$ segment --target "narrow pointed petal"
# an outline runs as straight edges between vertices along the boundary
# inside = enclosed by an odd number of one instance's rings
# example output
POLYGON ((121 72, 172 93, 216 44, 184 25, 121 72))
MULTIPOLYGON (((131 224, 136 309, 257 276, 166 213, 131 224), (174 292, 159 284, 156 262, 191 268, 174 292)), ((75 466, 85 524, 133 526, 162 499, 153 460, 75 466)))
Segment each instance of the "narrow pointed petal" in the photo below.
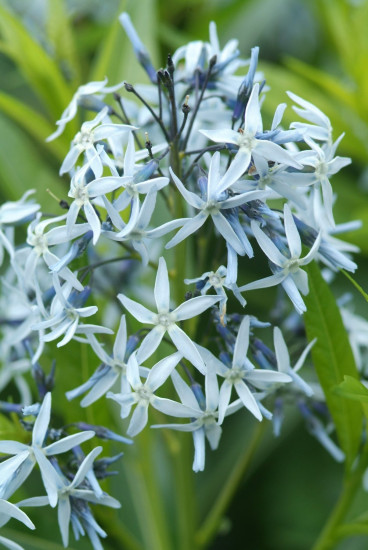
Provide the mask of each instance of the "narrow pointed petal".
POLYGON ((200 296, 192 298, 184 302, 175 309, 172 313, 176 321, 182 321, 199 315, 209 308, 213 306, 222 298, 219 296, 207 295, 209 296, 200 296))
POLYGON ((58 497, 58 486, 60 486, 61 482, 60 478, 56 471, 40 449, 34 446, 33 451, 36 459, 39 466, 43 483, 48 496, 51 507, 55 507, 57 503, 58 497))
POLYGON ((245 255, 245 250, 242 243, 237 235, 231 225, 221 212, 216 213, 211 215, 213 222, 215 226, 218 231, 223 237, 233 248, 239 255, 245 255))
POLYGON ((172 170, 173 169, 169 168, 170 173, 173 180, 178 189, 188 204, 189 204, 195 208, 200 209, 201 209, 204 204, 204 201, 198 196, 191 192, 187 190, 181 181, 175 174, 172 170))
POLYGON ((219 396, 218 416, 218 420, 219 424, 222 424, 226 413, 226 411, 230 402, 232 388, 232 384, 226 379, 225 379, 221 386, 219 396))
POLYGON ((244 364, 246 357, 248 349, 249 343, 249 338, 250 320, 249 316, 245 316, 239 328, 238 334, 236 340, 234 350, 233 361, 233 365, 240 366, 244 364))
POLYGON ((167 266, 164 257, 160 257, 159 262, 158 269, 155 282, 154 293, 155 300, 157 307, 158 312, 162 313, 166 313, 169 311, 170 303, 170 287, 167 266))
POLYGON ((166 244, 165 248, 169 249, 178 244, 190 235, 198 230, 205 222, 208 217, 208 213, 202 211, 193 218, 190 218, 184 223, 182 227, 170 241, 166 244))
POLYGON ((290 359, 288 349, 287 347, 281 331, 278 327, 274 327, 274 344, 277 363, 278 369, 280 372, 287 373, 290 367, 290 359))
POLYGON ((291 276, 289 276, 281 283, 285 291, 288 295, 294 306, 297 312, 301 315, 306 311, 306 307, 304 302, 291 276))
POLYGON ((92 438, 95 434, 95 432, 91 430, 74 434, 73 434, 53 443, 48 446, 44 448, 45 456, 51 456, 69 451, 71 449, 92 438))
POLYGON ((137 404, 137 405, 133 413, 127 432, 128 436, 134 437, 143 430, 146 425, 148 421, 148 402, 141 402, 137 404))
POLYGON ((137 302, 132 300, 123 294, 119 294, 117 297, 125 308, 141 323, 153 324, 155 314, 153 313, 142 305, 137 302))
POLYGON ((84 479, 88 472, 92 469, 95 458, 102 452, 103 448, 99 446, 94 449, 85 457, 83 461, 80 465, 76 474, 72 482, 68 488, 73 488, 78 486, 84 479))
POLYGON ((251 225, 252 230, 255 237, 259 245, 268 258, 277 266, 282 267, 286 264, 287 260, 285 256, 280 252, 276 246, 266 234, 261 230, 259 226, 256 222, 252 220, 251 225))
POLYGON ((110 368, 103 376, 100 380, 97 381, 85 397, 81 400, 80 405, 83 408, 88 406, 96 401, 106 393, 114 384, 118 378, 119 374, 110 368))
POLYGON ((316 342, 317 340, 317 338, 316 338, 310 342, 304 350, 298 360, 293 370, 294 372, 298 372, 303 365, 308 354, 310 350, 316 342))
POLYGON ((49 391, 45 396, 42 404, 38 414, 33 428, 32 441, 32 445, 40 447, 43 445, 46 435, 48 427, 50 421, 51 409, 51 394, 49 391))
POLYGON ((260 421, 262 420, 262 415, 259 408, 257 403, 252 393, 246 384, 242 381, 239 381, 234 384, 234 386, 239 397, 243 403, 246 408, 260 421))
POLYGON ((146 335, 137 351, 137 359, 139 363, 142 363, 155 352, 158 347, 159 346, 166 331, 166 329, 160 325, 157 325, 146 335))
POLYGON ((205 435, 204 428, 199 428, 201 429, 193 431, 193 437, 195 452, 193 466, 193 472, 203 471, 205 466, 205 435))
POLYGON ((299 258, 301 254, 302 249, 300 236, 298 231, 289 206, 286 203, 284 206, 284 223, 285 231, 291 255, 294 258, 299 258))
POLYGON ((151 369, 149 373, 146 381, 146 385, 150 388, 152 392, 156 391, 160 386, 162 386, 178 363, 182 359, 182 354, 178 352, 171 355, 165 358, 160 361, 151 369))
POLYGON ((254 135, 259 132, 262 132, 263 127, 259 104, 259 83, 254 84, 254 85, 246 107, 244 125, 245 131, 250 133, 254 135))
POLYGON ((113 348, 113 354, 114 358, 123 363, 125 357, 127 340, 127 336, 126 319, 125 315, 122 315, 120 322, 118 331, 115 340, 113 348))
POLYGON ((203 360, 200 355, 192 340, 187 336, 185 332, 176 325, 169 326, 168 332, 173 342, 177 348, 182 354, 185 358, 189 360, 201 373, 205 373, 205 366, 203 360))

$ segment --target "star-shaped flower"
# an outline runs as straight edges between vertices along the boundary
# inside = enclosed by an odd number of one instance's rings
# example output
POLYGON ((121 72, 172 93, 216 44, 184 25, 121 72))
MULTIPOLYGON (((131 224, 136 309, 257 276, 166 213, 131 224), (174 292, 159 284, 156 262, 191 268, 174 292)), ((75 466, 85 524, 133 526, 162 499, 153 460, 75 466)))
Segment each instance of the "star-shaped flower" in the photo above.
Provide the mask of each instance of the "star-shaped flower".
POLYGON ((187 335, 176 323, 193 317, 200 314, 210 307, 217 303, 222 297, 216 296, 202 296, 193 298, 183 303, 174 310, 170 312, 170 288, 167 267, 165 260, 162 256, 159 261, 159 265, 156 277, 154 292, 155 301, 157 306, 157 313, 152 312, 142 305, 132 300, 123 294, 119 294, 118 298, 124 306, 139 322, 155 326, 146 336, 143 340, 137 354, 137 358, 138 362, 142 362, 153 354, 158 347, 166 332, 182 355, 186 358, 203 373, 204 371, 204 363, 194 343, 187 335))

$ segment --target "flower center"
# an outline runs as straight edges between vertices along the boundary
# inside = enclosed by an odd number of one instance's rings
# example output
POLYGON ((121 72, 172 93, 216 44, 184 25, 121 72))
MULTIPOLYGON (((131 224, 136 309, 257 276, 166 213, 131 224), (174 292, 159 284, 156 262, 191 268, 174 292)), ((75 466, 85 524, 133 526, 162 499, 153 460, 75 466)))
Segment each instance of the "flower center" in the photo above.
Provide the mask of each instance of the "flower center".
POLYGON ((73 141, 73 145, 78 146, 83 149, 87 149, 93 146, 94 140, 94 135, 93 130, 88 130, 90 131, 82 131, 78 132, 73 141))
POLYGON ((251 151, 255 148, 256 142, 256 141, 253 135, 249 133, 245 132, 246 133, 240 133, 239 136, 238 141, 238 145, 240 149, 246 149, 247 151, 251 151))
POLYGON ((205 207, 205 211, 209 214, 217 214, 219 211, 220 210, 219 205, 216 201, 210 200, 206 205, 205 207))
POLYGON ((70 194, 70 196, 71 196, 75 199, 78 206, 81 206, 86 203, 90 201, 89 200, 88 192, 84 185, 79 185, 73 189, 70 194))
POLYGON ((157 324, 161 325, 167 329, 173 322, 171 315, 168 313, 157 314, 157 324))
POLYGON ((230 383, 235 384, 235 383, 240 381, 244 378, 245 374, 244 370, 242 367, 238 366, 234 366, 230 369, 229 369, 225 376, 225 377, 230 383))
POLYGON ((225 278, 223 277, 221 277, 215 273, 212 272, 209 277, 209 281, 212 286, 216 288, 222 287, 225 278))
POLYGON ((28 241, 30 245, 34 247, 35 250, 38 255, 42 255, 44 252, 48 250, 47 239, 43 234, 39 235, 33 234, 33 235, 29 237, 28 241))
POLYGON ((150 401, 150 400, 152 396, 152 391, 147 388, 144 385, 136 390, 136 392, 138 396, 141 401, 150 401))
POLYGON ((328 164, 324 161, 321 160, 316 166, 315 171, 316 175, 320 177, 325 176, 327 175, 328 171, 328 164))
POLYGON ((299 260, 297 259, 293 259, 291 260, 290 260, 287 266, 289 272, 294 273, 298 271, 299 269, 299 260))

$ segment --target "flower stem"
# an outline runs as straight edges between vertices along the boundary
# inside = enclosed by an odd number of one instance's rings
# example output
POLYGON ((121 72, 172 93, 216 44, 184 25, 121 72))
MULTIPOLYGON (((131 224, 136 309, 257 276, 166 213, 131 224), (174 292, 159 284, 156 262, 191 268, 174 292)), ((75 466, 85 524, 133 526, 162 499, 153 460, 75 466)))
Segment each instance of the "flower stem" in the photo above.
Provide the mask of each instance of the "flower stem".
POLYGON ((201 549, 208 547, 213 538, 216 534, 221 520, 225 512, 238 488, 241 480, 243 476, 254 456, 264 433, 266 426, 266 422, 262 421, 256 427, 245 453, 240 456, 225 484, 200 528, 196 534, 196 540, 201 549))
POLYGON ((329 550, 334 546, 338 539, 353 533, 345 533, 341 525, 350 507, 358 489, 361 485, 362 477, 367 466, 368 454, 368 445, 366 445, 361 455, 360 459, 356 468, 351 472, 346 473, 343 485, 343 489, 339 499, 336 504, 329 518, 315 544, 312 550, 329 550))

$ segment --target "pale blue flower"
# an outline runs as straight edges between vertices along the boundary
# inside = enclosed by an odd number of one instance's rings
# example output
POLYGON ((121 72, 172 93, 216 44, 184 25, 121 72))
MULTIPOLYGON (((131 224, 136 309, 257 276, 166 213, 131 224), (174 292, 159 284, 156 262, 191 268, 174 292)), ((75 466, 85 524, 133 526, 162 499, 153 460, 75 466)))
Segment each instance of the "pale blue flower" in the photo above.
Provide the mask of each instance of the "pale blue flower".
POLYGON ((146 336, 143 340, 137 354, 137 358, 138 362, 143 362, 155 352, 167 331, 174 344, 181 353, 187 359, 202 372, 204 372, 204 363, 194 343, 176 323, 193 317, 200 314, 220 300, 219 296, 202 296, 193 298, 185 302, 172 311, 170 311, 170 288, 167 268, 165 260, 162 256, 159 261, 159 265, 156 277, 154 295, 157 308, 157 313, 152 312, 142 305, 132 300, 123 294, 119 294, 118 298, 126 309, 127 309, 139 322, 155 326, 146 336))
POLYGON ((246 301, 240 293, 239 289, 235 283, 229 284, 227 282, 227 270, 225 266, 220 266, 216 272, 212 271, 203 273, 201 277, 190 279, 184 279, 185 284, 190 284, 204 282, 200 289, 202 295, 206 294, 212 287, 221 299, 219 303, 220 317, 222 324, 226 323, 226 311, 227 295, 224 288, 230 289, 243 307, 246 305, 246 301))
POLYGON ((301 369, 309 352, 315 343, 317 339, 315 339, 308 344, 301 354, 294 367, 291 367, 289 353, 281 331, 278 327, 274 327, 274 345, 278 369, 280 373, 284 373, 290 376, 294 385, 302 391, 309 397, 314 394, 312 387, 303 380, 297 372, 301 369))
POLYGON ((233 209, 240 205, 252 200, 265 198, 268 192, 262 191, 251 191, 230 197, 226 191, 237 181, 239 174, 233 170, 233 162, 222 177, 220 173, 220 153, 216 152, 212 157, 209 170, 206 189, 203 198, 188 190, 170 168, 171 175, 178 189, 188 204, 200 211, 197 215, 192 218, 188 218, 186 222, 178 232, 167 244, 165 248, 170 248, 176 245, 200 228, 210 215, 216 228, 226 241, 239 255, 247 254, 252 257, 253 253, 252 248, 244 232, 240 233, 236 231, 228 219, 221 211, 233 209))
POLYGON ((7 228, 12 230, 13 225, 26 220, 28 218, 33 216, 40 209, 40 205, 30 202, 26 202, 29 196, 35 192, 34 190, 28 190, 19 201, 10 201, 3 203, 0 207, 0 266, 2 265, 4 254, 4 247, 12 259, 14 256, 14 246, 13 239, 9 239, 7 235, 7 228))
POLYGON ((249 344, 250 324, 250 316, 245 316, 241 323, 235 343, 231 369, 228 367, 205 348, 199 347, 200 352, 207 365, 207 370, 214 370, 218 374, 225 378, 220 389, 218 422, 222 423, 230 403, 231 395, 233 387, 244 406, 260 421, 262 420, 262 415, 257 401, 248 385, 267 390, 276 383, 279 384, 289 383, 292 379, 288 373, 265 369, 256 369, 247 357, 249 344))
POLYGON ((43 483, 47 493, 50 506, 55 507, 57 503, 58 495, 57 491, 58 475, 56 471, 47 457, 66 452, 85 441, 91 438, 95 435, 93 431, 87 431, 71 435, 45 446, 44 445, 46 439, 51 413, 51 393, 47 393, 44 398, 42 405, 33 427, 31 445, 27 445, 19 442, 6 440, 0 441, 0 452, 6 454, 17 455, 0 463, 0 480, 4 480, 0 486, 0 498, 4 495, 6 499, 22 484, 32 471, 34 466, 37 462, 39 466, 43 483), (9 477, 6 480, 5 476, 7 473, 9 477))
POLYGON ((231 165, 232 174, 235 176, 234 181, 239 178, 248 168, 252 157, 259 157, 299 169, 303 166, 294 159, 290 153, 275 143, 266 139, 260 139, 255 137, 263 132, 263 126, 260 112, 259 97, 259 85, 257 82, 253 87, 245 112, 244 123, 244 128, 237 132, 231 129, 209 130, 200 130, 209 140, 221 143, 228 143, 233 144, 239 148, 231 165))
POLYGON ((104 95, 116 91, 122 87, 124 83, 123 82, 111 87, 106 86, 108 81, 106 77, 103 81, 94 82, 90 82, 79 87, 68 106, 63 112, 60 119, 56 123, 58 129, 45 140, 49 142, 61 135, 66 127, 66 124, 74 118, 77 112, 79 103, 89 97, 95 94, 100 94, 104 95))
POLYGON ((88 160, 91 164, 91 168, 96 178, 101 177, 103 172, 103 164, 98 151, 95 146, 95 143, 106 139, 113 138, 117 135, 138 129, 134 126, 123 124, 115 124, 106 121, 109 108, 106 106, 100 111, 94 119, 83 123, 80 130, 73 139, 72 146, 65 158, 60 169, 60 175, 71 171, 74 167, 80 155, 84 152, 88 160))
POLYGON ((285 232, 290 254, 289 258, 282 254, 269 237, 262 231, 257 223, 252 220, 251 225, 252 230, 257 241, 262 250, 271 261, 273 266, 272 270, 274 274, 263 279, 239 287, 240 292, 277 285, 281 284, 291 300, 298 313, 301 314, 306 310, 305 304, 299 292, 305 295, 309 292, 307 273, 301 267, 311 262, 318 252, 321 239, 321 233, 319 233, 312 247, 306 256, 301 258, 302 249, 300 236, 297 229, 289 206, 285 203, 284 208, 284 218, 285 232))
MULTIPOLYGON (((186 424, 165 424, 153 425, 152 428, 169 428, 179 431, 192 432, 195 452, 193 466, 193 470, 196 472, 204 470, 205 462, 205 439, 207 439, 212 450, 217 449, 222 432, 222 429, 218 422, 219 391, 216 373, 214 369, 208 369, 205 378, 205 398, 197 385, 196 390, 196 394, 184 381, 175 370, 171 376, 176 390, 180 398, 182 403, 172 403, 172 409, 169 414, 173 416, 187 416, 194 420, 186 424)), ((227 410, 226 415, 231 414, 239 409, 239 401, 233 403, 227 410)))
POLYGON ((124 418, 129 413, 132 406, 136 404, 126 435, 133 437, 142 431, 148 422, 148 409, 149 405, 162 412, 169 414, 172 409, 170 400, 158 397, 154 392, 163 385, 174 369, 182 357, 182 353, 176 352, 155 364, 148 372, 146 380, 143 384, 140 376, 140 369, 135 352, 128 359, 127 374, 127 378, 132 390, 127 393, 114 394, 110 392, 106 395, 121 405, 124 412, 121 416, 124 418))
POLYGON ((102 362, 102 364, 87 381, 80 386, 66 393, 67 398, 70 400, 88 391, 88 394, 84 397, 80 403, 82 407, 88 406, 96 401, 103 395, 120 379, 120 392, 125 394, 130 392, 130 386, 128 382, 126 373, 129 354, 129 346, 127 338, 126 322, 125 315, 122 315, 116 336, 112 356, 108 355, 105 350, 93 334, 88 334, 87 337, 92 348, 102 362))
MULTIPOLYGON (((84 487, 80 487, 83 483, 86 477, 93 467, 93 462, 97 456, 101 453, 103 447, 97 447, 88 454, 80 465, 71 483, 59 470, 56 480, 56 487, 58 499, 58 521, 64 547, 67 548, 69 540, 69 525, 73 514, 77 514, 78 506, 76 506, 76 500, 81 500, 114 508, 120 508, 121 504, 115 499, 105 493, 101 493, 97 497, 94 491, 84 487)), ((49 498, 40 496, 42 497, 33 497, 22 501, 18 504, 22 506, 44 506, 49 504, 49 498)), ((105 532, 102 536, 106 536, 105 532)))
MULTIPOLYGON (((36 529, 33 523, 23 511, 18 508, 19 504, 15 505, 8 502, 6 500, 0 499, 0 528, 8 522, 12 518, 16 519, 20 521, 30 529, 36 529)), ((7 538, 0 536, 0 544, 9 549, 10 550, 24 550, 21 546, 7 538)))

